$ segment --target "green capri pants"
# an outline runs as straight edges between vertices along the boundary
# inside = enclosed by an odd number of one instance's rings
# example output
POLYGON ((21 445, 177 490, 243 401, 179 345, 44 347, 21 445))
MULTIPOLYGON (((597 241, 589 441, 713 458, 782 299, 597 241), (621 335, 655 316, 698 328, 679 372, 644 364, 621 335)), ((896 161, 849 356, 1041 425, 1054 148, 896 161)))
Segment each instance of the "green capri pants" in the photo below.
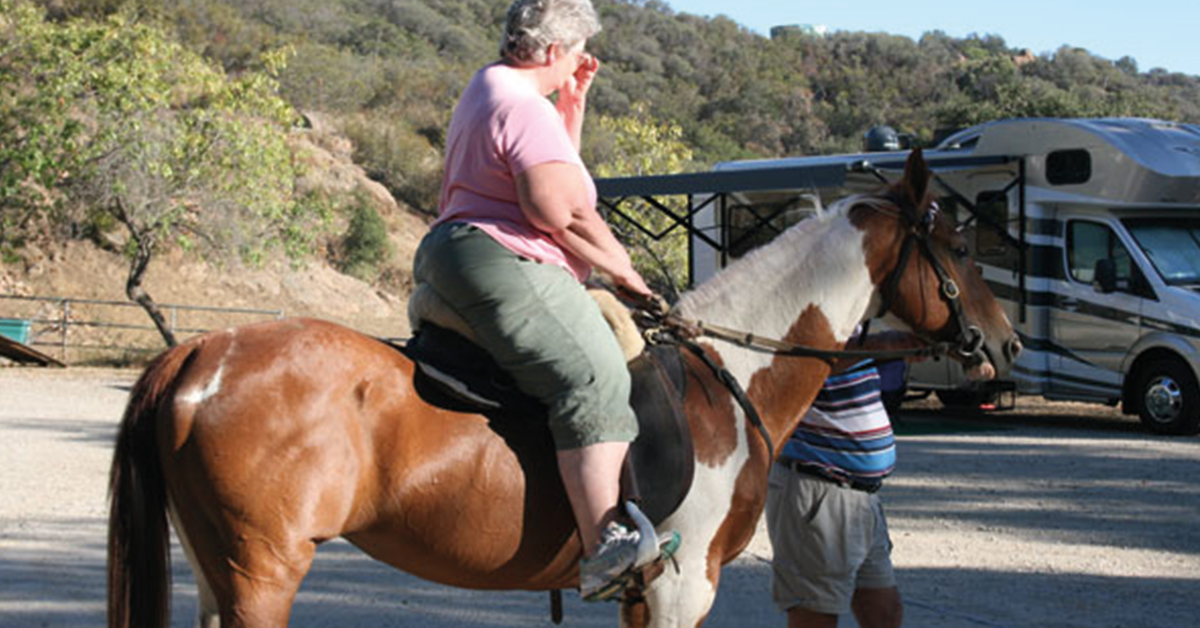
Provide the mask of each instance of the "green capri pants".
POLYGON ((569 272, 555 265, 538 263, 515 254, 472 225, 453 222, 439 225, 423 238, 414 259, 414 280, 427 284, 476 331, 477 341, 515 381, 521 391, 539 400, 548 408, 549 424, 557 450, 574 449, 602 442, 632 441, 637 434, 636 418, 630 406, 630 376, 621 349, 594 300, 569 272))

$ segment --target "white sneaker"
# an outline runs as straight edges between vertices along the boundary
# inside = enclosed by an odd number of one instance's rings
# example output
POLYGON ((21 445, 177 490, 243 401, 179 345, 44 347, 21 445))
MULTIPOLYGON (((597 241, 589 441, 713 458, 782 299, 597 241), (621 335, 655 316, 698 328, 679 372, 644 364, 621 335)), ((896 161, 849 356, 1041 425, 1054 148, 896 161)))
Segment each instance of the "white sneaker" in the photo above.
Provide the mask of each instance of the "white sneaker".
POLYGON ((602 531, 601 540, 598 548, 591 558, 584 558, 580 564, 580 596, 586 601, 599 601, 608 599, 623 589, 627 582, 622 577, 633 567, 637 557, 640 534, 635 530, 630 530, 620 523, 612 522, 602 531))

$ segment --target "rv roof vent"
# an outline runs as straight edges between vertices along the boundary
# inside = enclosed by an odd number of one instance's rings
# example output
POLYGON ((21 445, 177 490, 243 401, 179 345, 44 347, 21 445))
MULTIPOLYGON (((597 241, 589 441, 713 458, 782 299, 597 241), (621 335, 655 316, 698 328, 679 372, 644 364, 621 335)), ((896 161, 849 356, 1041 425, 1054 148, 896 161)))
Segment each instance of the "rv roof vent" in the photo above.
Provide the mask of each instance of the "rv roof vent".
POLYGON ((899 134, 890 126, 882 125, 871 128, 864 136, 864 148, 865 152, 896 151, 901 150, 901 142, 899 134))
POLYGON ((1092 170, 1090 154, 1086 149, 1073 149, 1050 152, 1047 157, 1046 166, 1046 176, 1049 183, 1055 185, 1082 184, 1090 180, 1092 170))

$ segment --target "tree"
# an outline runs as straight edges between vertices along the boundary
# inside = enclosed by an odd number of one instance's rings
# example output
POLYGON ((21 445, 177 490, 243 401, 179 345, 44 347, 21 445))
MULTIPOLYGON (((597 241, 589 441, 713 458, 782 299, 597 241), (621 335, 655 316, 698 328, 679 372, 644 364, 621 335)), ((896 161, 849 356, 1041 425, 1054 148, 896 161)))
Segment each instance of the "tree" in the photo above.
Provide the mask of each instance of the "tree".
MULTIPOLYGON (((588 140, 598 146, 588 151, 598 162, 593 169, 596 175, 602 177, 635 176, 680 173, 692 164, 692 152, 682 140, 682 129, 674 123, 658 121, 649 114, 647 104, 634 104, 632 115, 615 117, 600 116, 597 136, 588 140)), ((662 210, 639 200, 624 203, 621 208, 634 222, 613 216, 609 221, 618 237, 630 248, 635 267, 659 291, 675 296, 686 283, 687 263, 687 232, 662 210), (660 240, 646 233, 665 234, 660 240)), ((688 209, 682 198, 664 200, 664 206, 677 217, 685 216, 688 209)))
MULTIPOLYGON (((45 210, 54 220, 98 225, 117 224, 124 228, 130 264, 125 293, 144 308, 169 346, 175 344, 175 336, 142 283, 148 265, 163 247, 176 243, 225 257, 255 260, 277 245, 294 255, 310 248, 322 216, 308 204, 297 203, 292 194, 296 175, 286 134, 296 114, 279 96, 272 75, 248 72, 235 79, 171 39, 163 30, 122 13, 98 22, 75 20, 50 24, 29 4, 20 0, 0 0, 0 14, 13 16, 5 43, 3 77, 16 81, 0 98, 13 115, 0 126, 0 163, 6 164, 0 204, 45 210)), ((278 51, 264 62, 274 72, 282 65, 286 54, 278 51)))

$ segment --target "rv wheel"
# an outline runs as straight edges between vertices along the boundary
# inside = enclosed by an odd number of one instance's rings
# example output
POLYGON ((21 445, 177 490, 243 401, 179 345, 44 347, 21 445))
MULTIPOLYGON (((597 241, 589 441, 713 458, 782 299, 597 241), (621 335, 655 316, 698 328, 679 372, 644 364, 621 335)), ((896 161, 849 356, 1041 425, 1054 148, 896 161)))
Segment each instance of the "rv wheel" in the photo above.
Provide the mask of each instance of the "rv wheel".
POLYGON ((1186 365, 1177 360, 1159 360, 1148 365, 1142 374, 1137 389, 1140 399, 1139 417, 1145 426, 1158 434, 1188 435, 1200 432, 1200 392, 1194 375, 1186 365))

